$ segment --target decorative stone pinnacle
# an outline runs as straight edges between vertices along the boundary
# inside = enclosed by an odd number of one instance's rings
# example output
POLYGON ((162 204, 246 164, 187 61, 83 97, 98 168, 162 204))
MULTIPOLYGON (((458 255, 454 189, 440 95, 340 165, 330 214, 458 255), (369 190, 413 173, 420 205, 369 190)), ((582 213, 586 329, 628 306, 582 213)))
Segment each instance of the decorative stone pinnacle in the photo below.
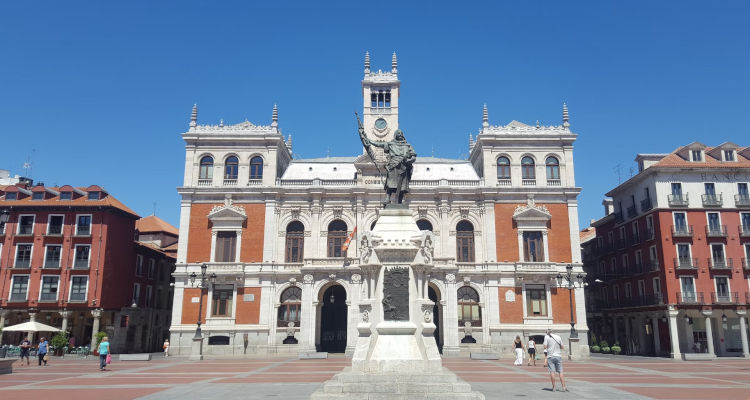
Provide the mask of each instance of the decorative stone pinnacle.
POLYGON ((569 116, 568 109, 566 103, 563 103, 563 125, 564 127, 568 127, 570 126, 569 121, 569 116))
POLYGON ((287 146, 290 153, 292 152, 292 136, 290 133, 288 136, 287 142, 287 146))
POLYGON ((364 66, 365 70, 365 73, 369 73, 370 71, 370 58, 369 51, 366 51, 365 58, 364 66))
POLYGON ((278 108, 276 104, 275 103, 273 108, 272 115, 272 124, 270 124, 274 127, 277 127, 278 125, 278 108))
POLYGON ((396 72, 397 70, 397 56, 395 51, 394 50, 392 57, 392 72, 396 72))
POLYGON ((487 127, 489 126, 488 119, 488 111, 486 103, 485 103, 483 107, 482 121, 482 125, 483 127, 487 127))
POLYGON ((475 144, 472 134, 470 132, 469 137, 469 150, 471 151, 473 148, 475 144))
POLYGON ((219 127, 223 127, 224 126, 224 122, 223 119, 224 118, 220 119, 219 127))
POLYGON ((194 104, 193 108, 192 109, 190 121, 190 126, 193 127, 197 126, 197 115, 198 117, 197 110, 197 104, 194 104))

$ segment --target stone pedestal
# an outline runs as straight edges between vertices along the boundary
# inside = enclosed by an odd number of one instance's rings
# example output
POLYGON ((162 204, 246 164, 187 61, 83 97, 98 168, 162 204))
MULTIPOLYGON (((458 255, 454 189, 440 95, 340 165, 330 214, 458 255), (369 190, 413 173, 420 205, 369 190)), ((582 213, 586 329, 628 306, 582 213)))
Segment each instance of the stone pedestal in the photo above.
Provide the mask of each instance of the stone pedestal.
POLYGON ((433 334, 435 328, 432 312, 434 303, 428 299, 427 287, 433 264, 433 237, 431 232, 420 232, 408 208, 396 206, 381 211, 377 223, 372 232, 366 232, 360 242, 360 267, 365 274, 367 287, 367 296, 360 304, 357 329, 358 335, 351 366, 335 376, 312 395, 310 399, 485 399, 483 394, 471 391, 470 385, 442 366, 441 358, 433 334))
POLYGON ((569 338, 568 355, 568 360, 578 360, 582 358, 582 352, 580 346, 580 338, 569 338))
POLYGON ((203 359, 202 351, 203 343, 203 338, 192 338, 191 352, 188 360, 195 361, 199 361, 203 359))

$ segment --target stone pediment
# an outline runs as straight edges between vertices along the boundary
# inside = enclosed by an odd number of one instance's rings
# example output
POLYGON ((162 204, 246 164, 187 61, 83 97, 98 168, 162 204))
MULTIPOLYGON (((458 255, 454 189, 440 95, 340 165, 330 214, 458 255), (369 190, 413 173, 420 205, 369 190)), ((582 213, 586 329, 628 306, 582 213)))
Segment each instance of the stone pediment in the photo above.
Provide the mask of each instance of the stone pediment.
POLYGON ((236 221, 243 222, 248 218, 244 208, 233 205, 231 197, 228 194, 223 205, 213 207, 211 211, 209 212, 208 217, 212 222, 221 221, 236 221))
POLYGON ((522 206, 520 205, 516 207, 512 218, 517 222, 523 221, 534 222, 545 222, 550 220, 552 216, 546 207, 542 206, 537 206, 534 201, 533 197, 529 197, 527 204, 522 206))

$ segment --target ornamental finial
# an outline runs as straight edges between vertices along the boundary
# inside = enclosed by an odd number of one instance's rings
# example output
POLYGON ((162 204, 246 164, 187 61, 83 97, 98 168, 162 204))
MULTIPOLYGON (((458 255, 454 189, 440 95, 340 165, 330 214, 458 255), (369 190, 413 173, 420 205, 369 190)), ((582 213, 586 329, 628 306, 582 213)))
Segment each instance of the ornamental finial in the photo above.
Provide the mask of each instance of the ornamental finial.
POLYGON ((483 107, 482 121, 482 125, 483 127, 487 127, 489 126, 488 119, 488 111, 486 103, 485 103, 483 107))
POLYGON ((475 142, 473 137, 471 133, 469 135, 469 149, 470 151, 474 148, 475 142))
POLYGON ((277 127, 278 125, 278 108, 276 104, 275 103, 273 108, 272 115, 272 122, 271 126, 273 127, 277 127))
POLYGON ((565 127, 569 127, 570 125, 569 120, 569 116, 568 109, 566 103, 563 103, 563 126, 565 127))
POLYGON ((395 51, 394 50, 392 57, 392 72, 395 73, 397 72, 397 56, 395 51))
POLYGON ((370 58, 369 51, 366 51, 365 58, 364 66, 365 74, 369 74, 370 72, 370 58))
POLYGON ((197 126, 197 118, 198 114, 197 113, 197 104, 194 104, 193 108, 192 109, 190 121, 190 127, 194 127, 197 126))
POLYGON ((293 144, 292 139, 292 135, 290 134, 289 133, 288 138, 286 144, 289 152, 292 153, 292 146, 293 144))

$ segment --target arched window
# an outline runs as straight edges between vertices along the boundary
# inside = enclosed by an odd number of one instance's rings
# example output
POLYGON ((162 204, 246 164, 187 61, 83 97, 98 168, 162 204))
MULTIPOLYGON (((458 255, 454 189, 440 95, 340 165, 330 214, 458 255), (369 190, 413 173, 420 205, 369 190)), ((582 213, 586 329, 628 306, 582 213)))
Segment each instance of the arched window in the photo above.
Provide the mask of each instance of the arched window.
POLYGON ((548 180, 559 180, 560 178, 559 166, 559 162, 557 158, 551 156, 546 159, 546 175, 548 180))
POLYGON ((303 262, 304 250, 304 227, 302 223, 298 221, 294 221, 289 223, 286 230, 286 243, 285 262, 292 263, 299 263, 303 262))
POLYGON ((469 221, 463 220, 457 224, 456 229, 457 253, 456 262, 474 262, 475 258, 474 239, 473 225, 469 221))
POLYGON ((338 219, 333 221, 328 225, 327 254, 328 257, 343 257, 342 246, 346 240, 347 236, 347 227, 346 223, 338 219))
POLYGON ((211 156, 204 156, 200 161, 199 175, 199 179, 212 179, 213 173, 214 161, 211 156))
POLYGON ((263 171, 263 159, 259 156, 254 156, 250 161, 250 179, 262 179, 263 171))
POLYGON ((498 158, 497 163, 497 171, 498 179, 510 179, 511 177, 510 166, 510 162, 508 158, 503 156, 498 158))
POLYGON ((424 230, 433 232, 433 227, 431 223, 427 220, 425 219, 421 219, 416 222, 418 227, 420 231, 424 231, 424 230))
POLYGON ((465 322, 470 322, 472 326, 481 326, 481 309, 479 305, 479 295, 474 289, 469 286, 462 286, 457 290, 458 308, 458 326, 464 326, 465 322))
POLYGON ((231 156, 226 159, 225 164, 225 172, 224 179, 237 179, 238 175, 238 158, 234 156, 231 156))
POLYGON ((535 179, 535 162, 531 157, 527 156, 522 159, 521 163, 522 167, 522 179, 535 179))
POLYGON ((280 305, 278 311, 277 326, 282 327, 287 327, 290 322, 294 323, 296 327, 300 325, 300 315, 302 291, 300 287, 292 286, 283 291, 280 298, 280 305))

